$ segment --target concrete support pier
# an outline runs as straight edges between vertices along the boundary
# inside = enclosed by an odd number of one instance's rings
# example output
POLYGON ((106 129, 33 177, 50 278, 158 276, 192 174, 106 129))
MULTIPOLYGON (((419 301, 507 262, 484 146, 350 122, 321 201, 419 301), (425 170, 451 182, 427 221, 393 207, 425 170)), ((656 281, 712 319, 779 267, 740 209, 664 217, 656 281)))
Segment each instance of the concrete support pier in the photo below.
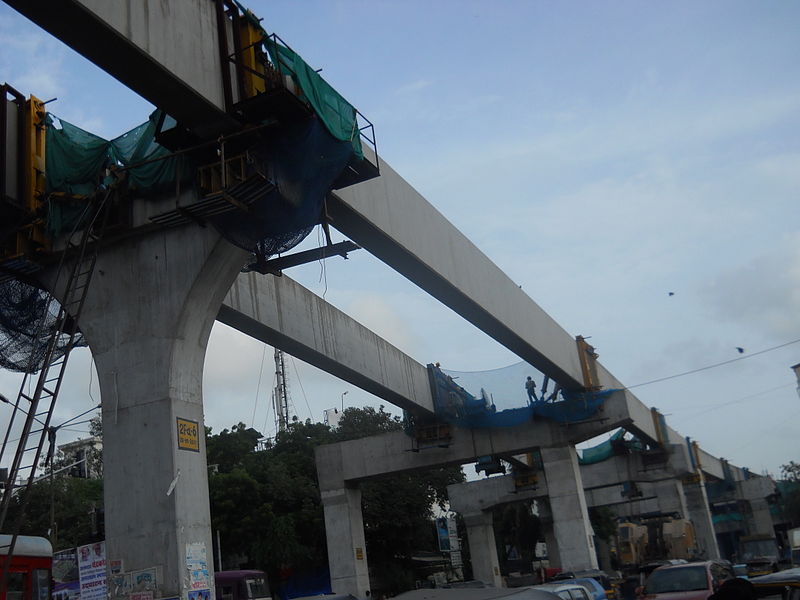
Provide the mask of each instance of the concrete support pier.
POLYGON ((188 590, 207 589, 214 600, 213 563, 202 397, 203 366, 207 341, 222 300, 247 257, 210 229, 187 227, 154 233, 106 248, 100 255, 80 324, 95 359, 101 392, 104 435, 104 489, 106 520, 106 554, 109 561, 120 560, 124 572, 155 568, 154 596, 188 599, 188 590))
MULTIPOLYGON (((589 519, 576 450, 574 446, 552 448, 542 448, 541 452, 548 489, 554 536, 558 541, 558 551, 561 569, 570 570, 597 569, 598 565, 593 539, 594 535, 589 519)), ((548 555, 555 554, 548 550, 548 555)))
POLYGON ((706 559, 719 559, 720 555, 709 506, 704 479, 701 474, 698 482, 687 483, 683 485, 689 517, 694 526, 698 546, 706 559))
POLYGON ((468 514, 463 514, 464 521, 466 526, 474 579, 490 584, 496 587, 504 587, 500 571, 493 525, 493 517, 491 511, 479 511, 468 514))
POLYGON ((339 489, 321 492, 324 513, 331 584, 335 594, 351 594, 358 598, 365 598, 370 586, 361 504, 361 490, 356 487, 347 487, 339 489))

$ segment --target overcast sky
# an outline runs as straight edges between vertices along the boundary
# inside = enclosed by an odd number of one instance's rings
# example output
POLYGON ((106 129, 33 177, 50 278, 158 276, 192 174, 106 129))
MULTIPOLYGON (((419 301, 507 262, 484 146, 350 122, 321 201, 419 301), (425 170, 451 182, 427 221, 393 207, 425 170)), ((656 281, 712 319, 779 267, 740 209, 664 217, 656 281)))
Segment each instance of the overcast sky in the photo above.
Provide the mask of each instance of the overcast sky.
MULTIPOLYGON (((267 29, 280 35, 375 124, 380 154, 569 332, 591 337, 603 364, 625 384, 631 385, 740 357, 737 345, 748 355, 800 338, 800 77, 800 4, 793 2, 427 2, 247 0, 267 29)), ((800 362, 800 343, 713 369, 634 390, 641 400, 667 414, 669 423, 713 454, 760 472, 800 458, 797 436, 800 404, 791 365, 800 362)), ((495 370, 519 359, 362 250, 346 261, 338 259, 293 270, 289 274, 420 361, 462 371, 495 370)), ((57 116, 105 137, 114 137, 145 120, 153 107, 4 5, 0 7, 0 77, 27 94, 59 99, 48 106, 57 116)), ((217 431, 241 421, 269 435, 275 431, 268 398, 273 379, 272 349, 217 323, 208 349, 204 387, 206 422, 217 431)), ((377 405, 381 401, 298 361, 289 365, 293 409, 300 418, 321 420, 323 408, 346 405, 377 405)), ((73 355, 55 423, 91 407, 100 393, 90 386, 90 356, 85 350, 73 355)), ((0 371, 0 393, 15 395, 18 376, 0 371)), ((306 245, 318 245, 316 231, 306 245)))

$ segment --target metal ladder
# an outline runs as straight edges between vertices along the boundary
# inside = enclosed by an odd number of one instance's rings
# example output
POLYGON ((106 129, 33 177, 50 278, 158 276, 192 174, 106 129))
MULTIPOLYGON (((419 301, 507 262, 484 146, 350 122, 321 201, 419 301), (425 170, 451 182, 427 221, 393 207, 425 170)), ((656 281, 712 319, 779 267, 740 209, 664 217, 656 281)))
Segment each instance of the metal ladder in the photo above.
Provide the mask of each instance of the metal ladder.
POLYGON ((6 556, 0 583, 0 593, 5 593, 10 560, 23 522, 30 491, 44 444, 47 440, 55 404, 63 379, 68 359, 78 333, 78 324, 96 264, 99 248, 109 211, 104 209, 114 189, 110 187, 102 196, 98 195, 87 207, 86 213, 89 217, 80 235, 80 241, 73 244, 74 231, 68 240, 65 255, 70 252, 75 256, 71 267, 65 267, 63 257, 56 279, 56 285, 63 269, 70 269, 63 298, 46 350, 33 393, 29 395, 26 390, 35 376, 36 365, 32 364, 24 376, 0 452, 1 461, 9 443, 9 437, 18 413, 24 414, 25 419, 0 502, 0 531, 11 535, 10 543, 0 546, 0 555, 6 556), (13 496, 20 494, 18 501, 19 509, 12 523, 6 522, 13 496), (25 482, 15 487, 15 483, 20 476, 25 482), (63 351, 62 356, 56 356, 60 347, 63 351))

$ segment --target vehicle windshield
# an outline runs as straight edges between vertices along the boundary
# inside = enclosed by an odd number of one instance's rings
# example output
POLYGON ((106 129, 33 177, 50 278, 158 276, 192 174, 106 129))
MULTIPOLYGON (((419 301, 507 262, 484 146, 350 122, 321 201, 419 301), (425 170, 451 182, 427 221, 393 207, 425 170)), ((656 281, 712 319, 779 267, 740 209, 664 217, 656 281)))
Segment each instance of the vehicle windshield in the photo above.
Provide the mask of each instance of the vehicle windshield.
POLYGON ((777 549, 774 540, 753 540, 746 542, 743 554, 744 560, 750 560, 758 557, 771 556, 777 555, 777 549))
POLYGON ((645 588, 645 594, 651 594, 703 590, 708 588, 708 583, 705 566, 694 566, 692 567, 673 568, 653 571, 647 581, 645 588))
POLYGON ((247 578, 246 582, 248 593, 248 598, 254 600, 254 599, 267 598, 269 597, 269 589, 264 578, 259 577, 257 578, 247 578))

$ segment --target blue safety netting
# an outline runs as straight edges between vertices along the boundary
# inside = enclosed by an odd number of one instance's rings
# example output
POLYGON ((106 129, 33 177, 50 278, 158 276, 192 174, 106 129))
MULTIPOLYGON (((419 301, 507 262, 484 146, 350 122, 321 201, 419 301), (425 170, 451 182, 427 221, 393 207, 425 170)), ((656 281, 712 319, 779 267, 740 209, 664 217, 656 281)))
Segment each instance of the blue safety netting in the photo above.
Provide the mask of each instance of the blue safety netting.
POLYGON ((535 400, 529 401, 525 386, 526 376, 538 373, 526 363, 522 362, 505 368, 481 372, 468 372, 446 371, 435 365, 428 365, 433 393, 436 417, 446 422, 472 428, 513 427, 537 418, 563 423, 574 423, 592 418, 611 394, 618 390, 608 390, 586 393, 562 391, 555 395, 542 384, 535 400))

